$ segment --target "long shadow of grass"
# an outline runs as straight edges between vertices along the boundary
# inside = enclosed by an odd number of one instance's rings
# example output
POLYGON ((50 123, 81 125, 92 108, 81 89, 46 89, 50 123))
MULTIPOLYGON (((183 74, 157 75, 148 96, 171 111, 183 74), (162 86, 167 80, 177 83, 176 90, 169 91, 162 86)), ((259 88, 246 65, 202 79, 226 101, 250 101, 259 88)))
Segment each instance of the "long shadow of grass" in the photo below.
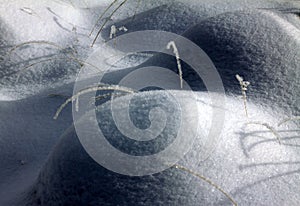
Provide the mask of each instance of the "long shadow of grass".
POLYGON ((296 169, 298 170, 293 170, 279 174, 271 176, 264 178, 261 179, 253 182, 244 186, 240 187, 235 190, 237 191, 232 194, 235 195, 236 195, 240 193, 244 190, 248 189, 264 182, 276 179, 282 177, 295 174, 299 173, 300 175, 300 169, 296 169))
MULTIPOLYGON (((275 142, 278 140, 276 139, 268 139, 265 137, 261 135, 264 134, 269 134, 272 132, 268 131, 256 131, 252 132, 247 132, 249 133, 243 132, 239 132, 238 134, 240 137, 240 145, 242 149, 245 156, 249 158, 249 152, 255 147, 265 143, 275 142), (259 138, 263 139, 263 140, 253 143, 249 146, 246 145, 246 140, 248 137, 252 137, 259 138)), ((289 137, 282 137, 281 139, 283 142, 288 140, 299 139, 300 139, 300 136, 293 136, 289 137)), ((279 130, 278 133, 295 132, 299 132, 300 130, 279 130)), ((296 144, 282 143, 282 145, 294 147, 300 147, 300 145, 296 144)))

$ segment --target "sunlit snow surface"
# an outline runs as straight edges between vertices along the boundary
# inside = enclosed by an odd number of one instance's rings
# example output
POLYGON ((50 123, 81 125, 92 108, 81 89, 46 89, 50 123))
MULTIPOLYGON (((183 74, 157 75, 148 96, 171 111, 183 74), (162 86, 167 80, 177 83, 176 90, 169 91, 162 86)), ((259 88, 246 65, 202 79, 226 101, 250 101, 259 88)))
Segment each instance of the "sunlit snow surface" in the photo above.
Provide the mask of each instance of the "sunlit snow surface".
MULTIPOLYGON (((111 25, 125 26, 131 31, 151 29, 162 30, 182 34, 196 43, 209 55, 219 71, 226 91, 225 122, 219 141, 210 157, 202 162, 197 141, 192 149, 180 163, 186 167, 211 179, 229 193, 241 205, 284 205, 295 206, 300 205, 300 153, 299 123, 293 121, 279 127, 276 125, 283 119, 292 115, 299 115, 300 75, 300 19, 295 13, 300 11, 299 1, 225 1, 217 0, 193 1, 183 0, 177 1, 169 0, 145 1, 140 4, 135 0, 130 0, 113 16, 94 47, 90 46, 97 32, 88 36, 100 13, 109 5, 111 1, 64 1, 2 0, 0 7, 0 115, 0 205, 191 205, 230 205, 229 201, 217 190, 191 175, 172 168, 155 175, 136 178, 118 175, 101 167, 89 157, 80 144, 72 125, 71 106, 65 109, 57 121, 52 120, 56 110, 72 92, 73 83, 80 68, 78 62, 64 60, 66 55, 73 55, 77 58, 84 60, 107 39, 111 25), (238 72, 251 82, 248 93, 249 99, 248 104, 249 120, 245 116, 243 101, 240 97, 239 85, 233 76, 238 72), (11 55, 7 54, 13 46, 24 42, 37 40, 53 42, 64 49, 44 44, 29 45, 16 49, 11 55), (264 127, 257 125, 246 125, 247 121, 256 121, 267 123, 275 128, 282 138, 282 145, 279 145, 274 135, 264 127), (57 58, 34 66, 21 73, 17 72, 32 64, 50 58, 57 58), (132 18, 137 7, 136 17, 132 18)), ((162 55, 139 54, 130 56, 117 63, 107 78, 107 82, 114 83, 119 78, 135 69, 153 64, 172 69, 176 68, 176 61, 172 58, 162 55)), ((200 109, 200 125, 205 133, 211 128, 211 112, 214 107, 206 92, 197 92, 196 102, 200 109)), ((197 90, 204 91, 202 81, 193 77, 185 66, 184 79, 197 90)), ((142 101, 152 95, 160 97, 164 92, 139 93, 134 108, 143 108, 142 101)), ((109 107, 108 102, 100 107, 105 115, 109 107)), ((188 93, 178 90, 178 95, 183 97, 188 93)), ((98 65, 110 64, 109 60, 98 65)), ((110 124, 107 119, 102 124, 110 124)), ((138 115, 133 118, 139 119, 138 115)))

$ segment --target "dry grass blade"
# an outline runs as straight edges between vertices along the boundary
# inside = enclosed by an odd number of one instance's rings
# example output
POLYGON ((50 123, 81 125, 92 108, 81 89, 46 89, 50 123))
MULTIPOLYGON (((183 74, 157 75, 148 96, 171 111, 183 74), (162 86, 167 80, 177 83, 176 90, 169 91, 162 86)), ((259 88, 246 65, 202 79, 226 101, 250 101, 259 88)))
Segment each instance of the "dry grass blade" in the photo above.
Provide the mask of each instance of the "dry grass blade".
POLYGON ((131 94, 137 92, 129 88, 112 85, 96 85, 98 86, 93 86, 80 91, 76 94, 69 98, 60 106, 55 115, 53 118, 56 120, 61 112, 69 103, 74 101, 75 99, 76 101, 76 109, 77 111, 78 103, 78 98, 83 95, 91 92, 104 91, 116 91, 123 92, 131 94))
POLYGON ((14 83, 18 83, 19 80, 22 73, 28 70, 32 67, 36 65, 40 64, 54 60, 58 60, 57 59, 59 60, 59 58, 52 58, 48 59, 45 59, 31 64, 25 67, 16 73, 17 75, 16 82, 14 83))
POLYGON ((87 62, 81 60, 75 57, 64 57, 60 58, 58 57, 56 58, 51 58, 42 60, 31 64, 25 67, 19 71, 17 73, 17 78, 15 83, 19 83, 18 82, 22 73, 28 70, 32 67, 39 64, 56 60, 65 60, 74 61, 78 63, 82 67, 84 65, 90 66, 100 71, 101 71, 101 69, 94 65, 87 62))
POLYGON ((114 10, 113 11, 105 21, 102 25, 98 32, 97 32, 96 36, 93 41, 91 47, 93 47, 99 36, 105 26, 109 20, 118 10, 120 8, 129 0, 125 0, 114 10))
POLYGON ((138 0, 137 5, 135 9, 135 10, 132 20, 134 20, 136 16, 138 9, 140 6, 141 0, 138 0))
POLYGON ((218 190, 222 193, 231 201, 234 206, 238 206, 237 202, 226 192, 220 187, 216 184, 207 178, 197 173, 192 171, 189 169, 179 165, 174 165, 176 169, 180 169, 181 170, 189 173, 196 177, 197 177, 206 182, 217 189, 218 190))
POLYGON ((99 95, 91 99, 91 103, 90 101, 91 104, 97 101, 99 101, 113 96, 114 97, 120 97, 126 95, 123 93, 107 93, 109 94, 99 95))
POLYGON ((278 122, 278 126, 282 126, 281 125, 291 121, 295 121, 300 120, 300 116, 295 116, 297 117, 292 117, 282 120, 279 124, 278 122))
POLYGON ((99 17, 97 20, 90 33, 89 36, 91 36, 100 20, 101 20, 106 13, 118 0, 114 0, 104 11, 99 17))
POLYGON ((67 98, 71 97, 63 94, 50 93, 52 94, 48 94, 48 97, 53 98, 58 97, 67 98))
MULTIPOLYGON (((43 44, 52 46, 58 48, 60 50, 64 50, 64 48, 57 44, 53 42, 42 40, 35 40, 37 41, 32 41, 24 42, 20 44, 16 45, 8 52, 8 56, 9 56, 17 49, 24 46, 32 44, 43 44)), ((73 48, 72 50, 75 55, 76 52, 73 48)))
POLYGON ((255 125, 260 125, 266 128, 275 136, 278 141, 279 144, 281 144, 281 138, 277 131, 271 126, 267 123, 257 122, 248 122, 247 125, 252 125, 250 124, 255 125))
POLYGON ((167 49, 171 49, 172 48, 176 58, 177 64, 180 80, 180 87, 182 90, 183 86, 183 75, 182 68, 180 60, 179 52, 177 47, 174 41, 170 41, 167 46, 167 49))

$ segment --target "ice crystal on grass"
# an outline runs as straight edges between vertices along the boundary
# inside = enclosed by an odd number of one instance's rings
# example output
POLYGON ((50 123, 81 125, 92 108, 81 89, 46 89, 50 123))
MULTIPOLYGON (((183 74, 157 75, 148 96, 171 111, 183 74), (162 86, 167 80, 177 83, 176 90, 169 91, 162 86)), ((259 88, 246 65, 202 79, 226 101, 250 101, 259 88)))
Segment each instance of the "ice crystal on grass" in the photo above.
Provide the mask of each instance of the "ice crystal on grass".
POLYGON ((127 32, 128 30, 125 26, 121 26, 121 28, 120 26, 118 30, 120 31, 127 32))
POLYGON ((110 39, 114 39, 112 38, 116 37, 117 31, 117 29, 115 25, 112 25, 111 28, 110 35, 110 39))
POLYGON ((174 41, 170 41, 167 46, 167 49, 171 49, 172 48, 176 58, 177 64, 180 80, 180 87, 182 90, 183 86, 183 75, 181 63, 178 49, 174 41))
POLYGON ((112 38, 116 37, 118 31, 122 31, 126 32, 129 30, 124 26, 122 26, 118 28, 114 25, 112 25, 111 28, 110 35, 110 39, 114 39, 112 38))
POLYGON ((246 91, 248 90, 247 88, 250 84, 250 82, 246 81, 244 81, 244 80, 240 75, 236 74, 235 78, 236 76, 236 78, 239 82, 241 88, 242 96, 244 103, 244 107, 247 118, 248 116, 247 102, 247 98, 246 91))

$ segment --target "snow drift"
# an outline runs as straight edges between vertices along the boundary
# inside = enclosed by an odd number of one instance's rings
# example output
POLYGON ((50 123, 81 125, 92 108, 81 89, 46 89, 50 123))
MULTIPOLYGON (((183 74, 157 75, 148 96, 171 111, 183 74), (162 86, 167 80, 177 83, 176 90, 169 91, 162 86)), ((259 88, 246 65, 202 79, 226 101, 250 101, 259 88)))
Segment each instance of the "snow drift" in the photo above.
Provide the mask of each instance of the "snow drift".
MULTIPOLYGON (((183 172, 173 167, 161 173, 148 176, 138 177, 125 176, 109 171, 98 164, 86 153, 79 140, 73 127, 70 127, 65 133, 51 154, 46 164, 42 170, 37 181, 27 196, 27 205, 115 205, 119 204, 126 205, 175 205, 180 203, 188 205, 230 205, 231 203, 217 190, 188 173, 183 172)), ((291 124, 279 130, 283 143, 279 145, 274 135, 263 127, 248 125, 245 116, 241 100, 230 97, 227 101, 227 105, 223 108, 226 112, 226 121, 220 141, 210 157, 202 162, 198 162, 201 157, 201 135, 195 142, 193 148, 180 163, 186 167, 201 173, 215 182, 229 192, 240 205, 299 205, 300 194, 299 183, 299 138, 296 126, 291 124)), ((99 126, 103 128, 108 140, 115 146, 127 153, 131 151, 146 153, 153 150, 157 151, 177 129, 177 123, 178 111, 172 110, 171 122, 163 137, 162 145, 155 143, 144 145, 131 144, 119 134, 110 115, 110 102, 98 107, 99 126)), ((156 91, 137 94, 131 106, 132 117, 137 127, 144 127, 147 122, 137 120, 148 112, 149 107, 143 107, 144 99, 150 96, 160 99, 166 98, 166 91, 156 91)), ((210 102, 208 94, 200 92, 195 100, 199 106, 200 125, 204 127, 204 131, 208 130, 211 119, 207 116, 214 107, 210 102)), ((276 114, 269 109, 261 106, 250 104, 249 110, 252 114, 253 119, 257 118, 261 121, 276 125, 277 119, 282 113, 276 114)), ((177 92, 183 99, 186 92, 177 92)), ((127 97, 118 98, 117 102, 122 102, 127 97)), ((168 98, 164 101, 175 101, 168 98)))

